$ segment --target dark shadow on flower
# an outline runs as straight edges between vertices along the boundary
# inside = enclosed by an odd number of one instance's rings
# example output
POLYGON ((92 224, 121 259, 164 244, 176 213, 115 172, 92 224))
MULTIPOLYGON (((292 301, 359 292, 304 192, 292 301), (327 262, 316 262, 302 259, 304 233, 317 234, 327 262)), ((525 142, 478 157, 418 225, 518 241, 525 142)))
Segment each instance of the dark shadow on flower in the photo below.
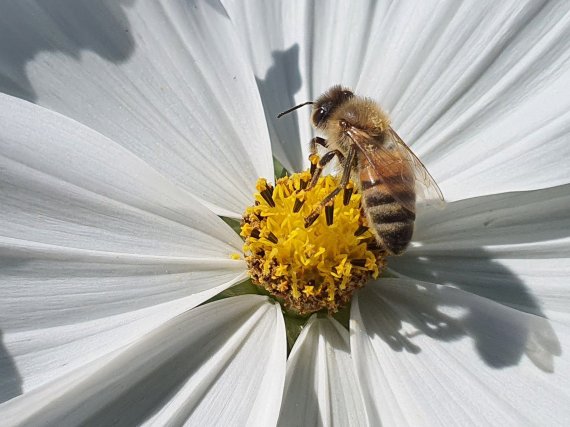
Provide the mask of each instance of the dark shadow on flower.
POLYGON ((296 112, 278 120, 277 115, 295 105, 294 94, 300 90, 302 81, 299 69, 299 46, 295 44, 286 50, 272 52, 272 65, 267 71, 264 79, 256 78, 264 109, 272 144, 274 154, 288 169, 293 165, 301 165, 303 161, 301 149, 301 144, 308 144, 310 141, 300 141, 299 130, 299 120, 296 112), (282 146, 287 153, 282 153, 282 146), (283 154, 289 161, 285 162, 283 154))
MULTIPOLYGON (((9 353, 4 344, 3 336, 4 334, 3 330, 0 330, 0 404, 22 394, 22 379, 19 373, 12 357, 9 353)), ((10 269, 26 263, 27 261, 14 256, 6 251, 0 250, 0 280, 3 272, 10 269)))
POLYGON ((53 0, 35 1, 26 0, 3 2, 0 17, 0 91, 34 102, 38 98, 28 76, 28 62, 37 59, 44 52, 62 54, 79 61, 84 51, 91 51, 108 61, 118 63, 122 62, 129 58, 134 49, 134 42, 124 8, 131 6, 135 0, 103 1, 79 0, 53 0))
POLYGON ((3 333, 0 329, 0 404, 22 394, 22 381, 14 362, 4 345, 3 340, 3 333))
POLYGON ((408 318, 406 303, 402 306, 395 304, 394 298, 386 299, 382 298, 377 301, 378 315, 381 319, 382 327, 371 330, 378 334, 394 351, 404 351, 415 354, 420 352, 421 348, 413 342, 413 337, 421 333, 433 338, 444 339, 454 339, 462 336, 462 331, 453 324, 448 317, 443 315, 435 310, 433 306, 428 306, 414 307, 417 309, 413 313, 413 318, 408 318), (409 335, 401 332, 402 330, 404 321, 411 323, 419 330, 413 334, 409 335))
MULTIPOLYGON (((204 2, 216 12, 222 16, 229 19, 229 16, 223 4, 222 4, 221 0, 203 0, 204 2)), ((197 8, 196 4, 195 6, 194 4, 194 8, 197 8)))
POLYGON ((473 339, 475 348, 482 360, 490 367, 500 369, 519 364, 524 354, 540 369, 546 372, 554 372, 554 357, 562 355, 560 345, 548 320, 542 317, 532 317, 511 309, 497 309, 496 304, 489 300, 444 286, 429 286, 421 282, 414 284, 397 284, 381 281, 376 284, 380 297, 376 297, 375 306, 378 312, 376 321, 366 321, 367 332, 380 336, 394 351, 405 351, 417 355, 422 349, 413 339, 421 334, 436 340, 451 342, 467 337, 473 339), (450 310, 461 314, 446 314, 450 310), (411 327, 414 332, 403 332, 411 327))
MULTIPOLYGON (((488 366, 499 369, 519 364, 525 354, 536 367, 546 372, 555 372, 555 357, 562 355, 561 345, 539 301, 521 279, 500 261, 513 258, 521 264, 528 262, 529 276, 540 276, 541 271, 532 271, 532 255, 520 248, 514 257, 507 245, 539 244, 544 241, 570 236, 570 219, 566 214, 570 191, 570 185, 550 189, 481 197, 450 203, 445 212, 428 210, 420 212, 415 240, 419 245, 410 249, 404 256, 388 261, 392 270, 410 278, 445 286, 406 285, 399 289, 389 284, 380 292, 379 321, 366 329, 380 336, 393 350, 417 353, 422 350, 414 341, 414 335, 421 334, 443 341, 452 341, 468 336, 473 339, 475 347, 481 358, 488 366), (402 332, 404 322, 418 331, 411 334, 402 332), (510 309, 497 309, 496 303, 504 305, 510 309), (462 314, 448 315, 449 310, 462 314)), ((542 250, 541 256, 556 258, 556 253, 548 254, 542 250)))

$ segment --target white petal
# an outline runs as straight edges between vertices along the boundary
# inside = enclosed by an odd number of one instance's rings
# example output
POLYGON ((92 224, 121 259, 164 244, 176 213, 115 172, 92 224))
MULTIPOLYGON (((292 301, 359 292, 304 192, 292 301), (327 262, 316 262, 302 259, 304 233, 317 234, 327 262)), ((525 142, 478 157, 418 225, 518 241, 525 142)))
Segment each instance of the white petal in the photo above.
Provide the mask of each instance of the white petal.
POLYGON ((4 7, 0 19, 0 54, 3 60, 0 69, 0 87, 8 93, 23 97, 73 118, 111 138, 139 156, 163 174, 222 214, 239 216, 251 199, 256 179, 261 176, 273 178, 271 154, 263 111, 254 79, 231 25, 222 7, 215 2, 188 2, 180 0, 166 3, 157 2, 42 4, 17 2, 4 7))
POLYGON ((570 313, 570 291, 567 285, 570 278, 570 218, 567 213, 570 202, 570 184, 549 189, 481 197, 452 203, 443 211, 419 211, 413 245, 404 256, 389 260, 389 266, 397 273, 418 279, 452 285, 538 315, 557 316, 557 312, 570 313))
MULTIPOLYGON (((17 295, 55 295, 57 286, 65 295, 75 280, 110 278, 112 283, 99 283, 101 293, 99 298, 117 284, 117 279, 131 276, 131 290, 127 284, 117 292, 130 300, 137 294, 132 292, 138 286, 132 276, 162 274, 162 279, 180 283, 162 291, 171 294, 171 299, 219 286, 244 272, 244 263, 229 260, 230 253, 241 251, 242 240, 222 221, 125 149, 102 136, 69 119, 24 101, 1 94, 0 102, 0 159, 2 191, 0 195, 0 249, 6 263, 4 273, 9 279, 2 284, 17 295), (186 287, 184 294, 176 294, 185 273, 198 273, 191 281, 198 288, 186 287)), ((158 278, 149 281, 155 289, 142 292, 157 293, 158 278)), ((94 289, 85 290, 93 295, 94 289)))
POLYGON ((276 114, 291 106, 312 99, 332 84, 341 83, 354 87, 359 94, 375 98, 391 113, 395 129, 416 151, 440 184, 448 201, 473 196, 559 185, 570 181, 570 168, 561 167, 559 159, 570 155, 566 136, 570 130, 569 100, 565 94, 570 82, 570 51, 566 42, 570 28, 570 9, 565 2, 541 3, 531 1, 483 2, 476 5, 452 1, 415 3, 361 2, 288 2, 284 3, 264 2, 242 4, 228 0, 225 4, 248 51, 260 88, 276 155, 286 157, 285 163, 298 168, 305 158, 310 132, 307 111, 300 110, 287 119, 275 120, 276 114))
POLYGON ((187 312, 166 323, 135 343, 41 388, 7 403, 1 408, 6 425, 29 424, 74 425, 96 423, 102 425, 116 424, 127 425, 146 423, 157 425, 189 423, 193 425, 208 425, 216 422, 222 425, 270 425, 276 423, 285 373, 286 344, 283 319, 278 306, 267 302, 267 298, 258 296, 245 296, 218 301, 187 312))
POLYGON ((244 262, 229 260, 230 253, 241 251, 241 240, 226 224, 183 191, 177 188, 132 154, 106 138, 69 119, 24 101, 1 94, 0 99, 0 186, 0 288, 0 320, 4 337, 0 351, 1 367, 11 373, 2 376, 2 399, 7 399, 126 344, 162 322, 202 302, 244 278, 244 262))
POLYGON ((513 0, 501 2, 486 1, 475 4, 467 2, 400 2, 388 8, 380 7, 366 49, 368 53, 358 86, 359 91, 380 101, 392 115, 394 128, 413 148, 440 184, 448 201, 481 195, 541 188, 570 182, 570 169, 561 163, 570 153, 567 137, 570 130, 570 99, 566 96, 570 81, 570 49, 567 42, 570 31, 570 5, 566 2, 545 3, 513 0))
POLYGON ((372 18, 376 7, 376 1, 348 2, 344 1, 308 2, 304 1, 270 2, 260 0, 247 2, 223 1, 248 53, 262 98, 270 131, 274 153, 287 167, 299 170, 307 163, 309 141, 312 135, 309 119, 310 106, 277 120, 277 114, 298 104, 313 99, 331 86, 340 83, 354 87, 357 83, 366 51, 366 44, 371 28, 380 23, 372 18))
POLYGON ((293 348, 287 363, 287 371, 285 383, 284 399, 278 424, 284 426, 319 425, 327 426, 334 425, 367 425, 365 411, 359 384, 355 377, 355 371, 350 352, 348 331, 333 319, 318 318, 313 316, 302 331, 293 348))
POLYGON ((387 279, 366 287, 353 302, 351 316, 351 345, 372 425, 400 426, 405 425, 567 425, 570 420, 570 410, 568 404, 570 385, 570 365, 565 350, 570 342, 570 329, 566 326, 544 318, 524 313, 456 289, 422 282, 387 279))
MULTIPOLYGON (((6 329, 0 347, 0 370, 3 374, 0 378, 0 403, 38 388, 52 381, 62 378, 77 369, 84 369, 86 365, 134 342, 169 320, 189 310, 222 290, 224 285, 198 294, 138 309, 135 308, 140 305, 135 298, 132 305, 117 298, 118 304, 111 300, 109 303, 119 314, 100 317, 99 312, 107 314, 101 304, 94 309, 86 304, 85 313, 81 311, 81 298, 77 298, 79 305, 68 308, 64 306, 59 310, 53 309, 55 297, 51 295, 46 296, 49 306, 39 308, 37 312, 30 315, 23 309, 18 330, 6 329), (66 310, 71 311, 72 322, 64 323, 66 310), (57 317, 57 311, 63 312, 57 317)), ((28 300, 35 306, 40 306, 33 298, 23 296, 19 298, 8 298, 18 309, 28 300)), ((14 323, 13 317, 19 313, 10 310, 8 319, 14 323)), ((144 289, 146 284, 144 277, 140 282, 144 289)), ((73 298, 63 294, 64 301, 73 298)), ((79 290, 81 296, 85 293, 79 290)))

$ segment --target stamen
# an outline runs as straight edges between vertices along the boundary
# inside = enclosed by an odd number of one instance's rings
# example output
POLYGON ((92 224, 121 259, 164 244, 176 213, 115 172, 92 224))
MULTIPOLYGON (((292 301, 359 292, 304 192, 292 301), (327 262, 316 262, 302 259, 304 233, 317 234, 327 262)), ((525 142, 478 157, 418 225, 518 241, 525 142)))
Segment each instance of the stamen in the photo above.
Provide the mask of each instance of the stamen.
POLYGON ((325 207, 325 212, 326 222, 329 227, 333 224, 334 212, 334 201, 330 201, 325 207))
POLYGON ((270 189, 265 189, 260 193, 264 200, 267 202, 269 206, 274 207, 276 206, 272 197, 272 191, 268 190, 270 189))
POLYGON ((365 267, 365 266, 368 260, 360 258, 362 259, 356 259, 352 260, 352 265, 360 267, 365 267))
MULTIPOLYGON (((266 179, 259 179, 256 185, 256 188, 261 196, 266 202, 270 207, 276 207, 273 198, 272 199, 274 189, 267 181, 266 179)), ((259 203, 256 201, 256 205, 259 203)))
POLYGON ((382 250, 381 246, 375 240, 373 241, 368 243, 367 245, 367 249, 370 251, 377 251, 382 250))
POLYGON ((295 213, 299 212, 299 211, 304 204, 304 200, 302 199, 296 199, 295 202, 293 209, 294 214, 295 213))
POLYGON ((276 244, 278 243, 278 239, 273 232, 269 232, 267 239, 273 243, 276 244))
POLYGON ((318 218, 320 214, 320 209, 314 211, 306 218, 304 223, 305 227, 306 228, 310 227, 318 218))
POLYGON ((356 231, 355 230, 354 236, 360 236, 366 232, 369 228, 363 225, 360 225, 356 231))
POLYGON ((344 188, 343 197, 343 202, 344 206, 347 206, 353 193, 354 189, 353 185, 348 185, 344 188))

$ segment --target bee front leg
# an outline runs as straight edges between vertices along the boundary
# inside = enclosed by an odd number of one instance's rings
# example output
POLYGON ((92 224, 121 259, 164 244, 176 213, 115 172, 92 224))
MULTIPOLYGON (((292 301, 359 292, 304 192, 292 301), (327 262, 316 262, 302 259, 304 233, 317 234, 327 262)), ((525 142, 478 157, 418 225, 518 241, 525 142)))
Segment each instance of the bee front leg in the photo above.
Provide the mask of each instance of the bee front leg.
POLYGON ((310 172, 312 176, 315 172, 319 158, 317 151, 317 144, 327 148, 327 142, 324 138, 318 137, 313 137, 310 142, 310 154, 309 158, 310 162, 310 172))
MULTIPOLYGON (((348 154, 347 159, 344 163, 343 173, 340 184, 328 195, 324 198, 305 220, 305 227, 308 227, 316 221, 323 207, 328 208, 328 206, 333 207, 332 203, 337 194, 343 189, 346 191, 348 190, 347 185, 349 181, 353 165, 356 158, 356 148, 350 147, 348 154)), ((329 226, 332 222, 332 208, 330 215, 327 211, 327 223, 329 226)), ((327 162, 335 155, 334 150, 325 154, 321 160, 324 160, 327 155, 332 154, 327 162)), ((316 172, 310 184, 316 183, 315 176, 316 172)), ((319 176, 320 172, 318 172, 319 176)))
POLYGON ((324 154, 323 156, 316 165, 311 162, 311 181, 307 189, 311 189, 317 182, 321 174, 324 167, 336 156, 339 158, 339 161, 342 165, 344 162, 344 157, 342 153, 338 150, 333 150, 324 154))
POLYGON ((317 153, 317 144, 318 144, 326 148, 327 147, 327 143, 325 139, 320 137, 315 137, 311 139, 310 144, 310 154, 312 155, 316 155, 317 153))

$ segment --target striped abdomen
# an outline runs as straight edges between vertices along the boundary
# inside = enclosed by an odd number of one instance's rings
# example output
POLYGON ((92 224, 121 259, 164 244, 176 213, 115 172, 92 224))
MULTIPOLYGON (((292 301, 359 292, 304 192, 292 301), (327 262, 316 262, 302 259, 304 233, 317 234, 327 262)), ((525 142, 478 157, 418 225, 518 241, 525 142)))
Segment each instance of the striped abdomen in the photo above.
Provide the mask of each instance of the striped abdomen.
POLYGON ((415 192, 409 190, 409 185, 401 185, 403 171, 405 180, 413 179, 413 172, 407 168, 404 172, 401 167, 396 171, 385 168, 380 178, 379 174, 361 153, 358 157, 358 170, 362 191, 363 207, 368 219, 369 226, 374 233, 377 240, 390 254, 397 255, 403 252, 411 240, 413 232, 415 213, 403 207, 391 194, 395 194, 397 198, 415 203, 415 192))

